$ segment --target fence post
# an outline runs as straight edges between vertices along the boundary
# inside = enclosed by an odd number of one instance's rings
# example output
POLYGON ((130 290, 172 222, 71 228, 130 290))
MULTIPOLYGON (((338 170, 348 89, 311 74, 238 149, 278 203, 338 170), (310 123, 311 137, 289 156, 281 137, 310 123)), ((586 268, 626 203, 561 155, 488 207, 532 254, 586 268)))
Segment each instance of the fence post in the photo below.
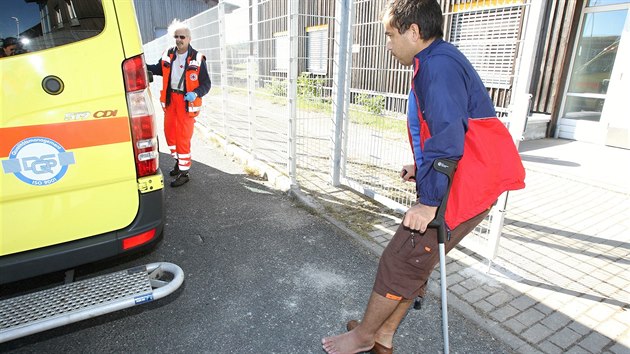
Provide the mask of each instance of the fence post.
POLYGON ((256 59, 254 56, 250 55, 247 61, 247 78, 248 100, 248 112, 249 134, 249 144, 253 158, 257 157, 256 156, 256 135, 255 120, 256 116, 255 103, 255 89, 258 78, 256 59))
POLYGON ((299 0, 289 0, 288 22, 289 24, 289 48, 290 52, 289 59, 288 84, 287 90, 288 108, 288 113, 289 117, 288 122, 288 170, 291 186, 297 185, 296 172, 296 162, 297 154, 296 150, 297 126, 297 88, 298 54, 298 43, 299 37, 298 28, 299 0))
MULTIPOLYGON (((544 9, 544 1, 532 0, 525 6, 526 14, 526 24, 525 33, 521 47, 520 53, 516 67, 516 72, 511 103, 511 110, 508 122, 508 127, 517 149, 522 138, 526 125, 529 112, 530 101, 532 96, 530 92, 531 79, 533 74, 536 52, 541 31, 544 9)), ((508 192, 504 192, 499 198, 496 205, 491 212, 491 222, 488 237, 489 237, 488 244, 491 247, 488 258, 488 271, 497 253, 503 226, 507 204, 508 192)))
POLYGON ((346 53, 345 54, 347 59, 346 68, 344 97, 343 106, 344 106, 343 113, 344 120, 342 138, 342 146, 340 168, 341 170, 340 177, 345 179, 347 175, 346 171, 347 164, 348 142, 348 133, 350 118, 349 114, 350 108, 350 95, 352 82, 351 79, 352 73, 351 69, 353 64, 352 59, 353 29, 354 21, 354 0, 348 0, 347 45, 346 53))
POLYGON ((509 120, 509 130, 514 140, 517 147, 522 139, 526 126, 529 110, 531 96, 530 89, 537 52, 538 44, 543 22, 543 16, 546 6, 544 1, 540 1, 530 0, 526 8, 526 21, 525 36, 521 48, 521 53, 515 66, 515 78, 513 86, 512 102, 514 106, 513 112, 509 120))
POLYGON ((225 0, 219 0, 218 7, 219 31, 220 54, 221 80, 222 104, 222 112, 225 136, 226 141, 229 142, 230 138, 227 119, 227 104, 228 100, 227 83, 227 59, 225 21, 225 0))
POLYGON ((347 62, 348 42, 350 29, 348 28, 350 8, 350 0, 339 0, 335 2, 335 29, 333 73, 333 112, 334 116, 333 123, 332 139, 333 145, 331 161, 331 181, 334 186, 340 185, 341 158, 343 141, 344 114, 346 114, 344 97, 346 92, 347 78, 347 62))

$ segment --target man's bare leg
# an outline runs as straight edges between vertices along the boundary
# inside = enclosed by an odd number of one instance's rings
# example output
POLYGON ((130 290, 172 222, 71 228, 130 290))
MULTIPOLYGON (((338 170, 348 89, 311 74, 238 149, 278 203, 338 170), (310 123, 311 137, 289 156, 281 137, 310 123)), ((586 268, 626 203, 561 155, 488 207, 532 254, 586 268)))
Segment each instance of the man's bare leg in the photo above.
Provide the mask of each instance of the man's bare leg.
POLYGON ((395 310, 376 332, 375 337, 375 341, 384 346, 388 348, 392 348, 393 344, 393 337, 396 331, 402 320, 405 316, 412 302, 411 300, 401 300, 395 310))
MULTIPOLYGON (((358 327, 351 331, 343 334, 322 339, 323 349, 330 354, 347 354, 356 353, 369 350, 374 346, 376 333, 394 312, 398 313, 397 309, 400 303, 398 300, 391 300, 372 291, 363 319, 358 327)), ((400 317, 399 324, 402 317, 400 317)))

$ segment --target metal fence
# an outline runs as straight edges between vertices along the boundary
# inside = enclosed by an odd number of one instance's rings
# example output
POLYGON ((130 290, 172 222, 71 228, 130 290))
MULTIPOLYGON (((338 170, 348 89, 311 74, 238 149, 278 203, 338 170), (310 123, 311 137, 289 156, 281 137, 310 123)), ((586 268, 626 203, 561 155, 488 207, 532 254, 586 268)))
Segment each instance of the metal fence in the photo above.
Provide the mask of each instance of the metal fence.
MULTIPOLYGON (((236 144, 256 158, 290 177, 293 184, 304 187, 314 183, 344 184, 394 209, 403 211, 415 201, 415 185, 401 182, 399 174, 402 165, 413 162, 406 131, 406 109, 411 70, 400 65, 387 53, 380 17, 383 0, 302 1, 298 0, 249 0, 247 5, 227 12, 223 1, 213 8, 187 20, 192 32, 192 45, 206 56, 212 87, 210 94, 204 97, 204 108, 197 121, 230 142, 236 144), (314 43, 308 28, 323 29, 324 37, 314 43), (313 47, 316 43, 326 55, 318 62, 314 62, 313 47), (313 72, 314 63, 321 71, 313 72)), ((150 64, 156 62, 166 48, 174 44, 169 35, 145 44, 145 56, 150 64)), ((475 232, 479 237, 488 234, 489 219, 475 232)), ((156 96, 162 85, 158 78, 152 87, 156 96)))

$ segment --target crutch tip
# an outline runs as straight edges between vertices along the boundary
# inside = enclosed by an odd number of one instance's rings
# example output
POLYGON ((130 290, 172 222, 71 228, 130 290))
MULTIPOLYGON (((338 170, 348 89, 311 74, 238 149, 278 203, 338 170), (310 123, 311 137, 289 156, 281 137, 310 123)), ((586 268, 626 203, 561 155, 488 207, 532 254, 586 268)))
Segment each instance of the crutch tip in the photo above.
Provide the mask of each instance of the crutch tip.
POLYGON ((419 296, 414 300, 414 302, 413 306, 414 310, 420 310, 422 306, 422 302, 423 298, 419 296))

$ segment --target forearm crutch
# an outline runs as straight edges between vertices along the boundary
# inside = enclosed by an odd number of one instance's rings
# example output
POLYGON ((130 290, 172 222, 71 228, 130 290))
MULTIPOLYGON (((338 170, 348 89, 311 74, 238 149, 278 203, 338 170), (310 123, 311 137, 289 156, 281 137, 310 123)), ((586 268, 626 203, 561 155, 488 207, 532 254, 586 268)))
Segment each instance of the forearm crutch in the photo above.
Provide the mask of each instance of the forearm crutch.
POLYGON ((449 349, 448 316, 447 299, 446 268, 446 260, 445 243, 447 239, 450 239, 450 234, 447 235, 447 230, 445 220, 445 214, 447 202, 449 196, 452 183, 452 178, 457 166, 457 161, 445 159, 436 159, 433 164, 433 168, 439 172, 444 173, 448 179, 448 187, 440 205, 437 210, 435 218, 429 224, 427 227, 437 229, 439 253, 440 274, 441 296, 442 318, 442 323, 444 350, 444 354, 449 354, 449 349))

